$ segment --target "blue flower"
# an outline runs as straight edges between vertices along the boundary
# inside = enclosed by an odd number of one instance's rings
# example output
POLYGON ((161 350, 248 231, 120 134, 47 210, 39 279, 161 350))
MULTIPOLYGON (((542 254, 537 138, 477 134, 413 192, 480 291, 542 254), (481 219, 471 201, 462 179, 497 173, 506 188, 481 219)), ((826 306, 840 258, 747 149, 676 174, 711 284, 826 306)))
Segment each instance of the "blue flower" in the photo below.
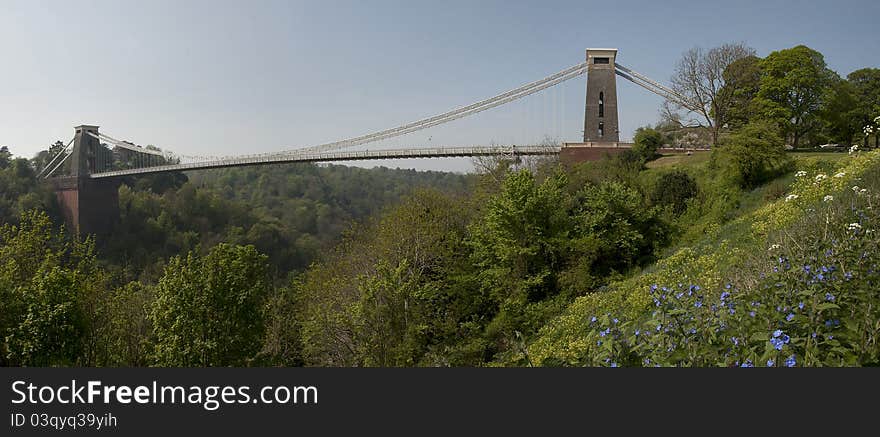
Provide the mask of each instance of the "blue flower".
POLYGON ((804 306, 805 306, 804 302, 801 302, 798 304, 798 308, 801 310, 803 310, 804 306))
POLYGON ((775 361, 772 359, 768 359, 767 363, 767 367, 773 367, 775 365, 775 361))
POLYGON ((694 304, 695 307, 698 308, 702 307, 702 302, 698 300, 694 304))
POLYGON ((815 332, 814 331, 811 335, 812 338, 816 338, 817 337, 817 333, 815 332))
POLYGON ((783 333, 783 331, 778 329, 774 331, 772 335, 774 339, 780 337, 783 333))
POLYGON ((662 324, 658 324, 656 328, 656 332, 657 330, 658 332, 661 331, 662 327, 662 324))
POLYGON ((820 273, 816 275, 815 279, 817 279, 819 281, 823 281, 825 278, 823 274, 821 273, 820 273))
POLYGON ((726 291, 721 294, 720 299, 722 302, 726 300, 730 295, 730 292, 726 291))
POLYGON ((805 265, 803 268, 804 272, 809 273, 811 269, 810 265, 805 265))
POLYGON ((825 298, 826 300, 831 302, 835 301, 835 297, 834 295, 830 293, 826 293, 825 298))
POLYGON ((792 355, 785 360, 785 363, 786 367, 793 367, 797 364, 796 359, 794 355, 792 355))
POLYGON ((731 340, 735 346, 738 346, 739 344, 739 339, 736 337, 732 337, 731 340))
POLYGON ((591 317, 590 321, 591 323, 595 323, 597 320, 598 319, 594 316, 592 317, 591 317))
POLYGON ((756 314, 756 312, 754 311, 750 311, 749 313, 750 317, 753 317, 754 318, 756 314))
POLYGON ((776 350, 781 350, 784 346, 784 342, 781 340, 777 338, 773 338, 769 340, 772 345, 773 345, 776 350))
POLYGON ((782 335, 781 340, 782 340, 784 344, 788 344, 790 341, 790 337, 787 335, 782 335))
POLYGON ((725 289, 729 289, 731 288, 731 284, 729 283, 728 282, 725 286, 725 289))
POLYGON ((616 362, 612 362, 610 365, 610 367, 614 368, 618 367, 618 364, 616 362))
POLYGON ((789 322, 795 318, 795 314, 793 313, 789 313, 786 317, 786 321, 790 321, 789 322))
POLYGON ((749 359, 748 358, 745 362, 740 365, 741 368, 749 368, 754 367, 754 366, 751 360, 749 359))
POLYGON ((615 324, 616 324, 620 321, 616 318, 615 318, 611 321, 615 324))
POLYGON ((729 310, 729 314, 733 315, 734 313, 735 315, 735 311, 734 308, 730 308, 729 310))
POLYGON ((653 292, 659 287, 655 284, 652 284, 650 287, 650 291, 653 292))

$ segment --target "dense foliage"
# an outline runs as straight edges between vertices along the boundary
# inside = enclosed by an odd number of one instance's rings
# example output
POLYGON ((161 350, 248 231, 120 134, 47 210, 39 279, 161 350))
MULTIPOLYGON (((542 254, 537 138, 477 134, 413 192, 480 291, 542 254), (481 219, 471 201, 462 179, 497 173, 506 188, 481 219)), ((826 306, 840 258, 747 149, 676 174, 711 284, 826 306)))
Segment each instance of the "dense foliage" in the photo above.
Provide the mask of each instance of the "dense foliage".
POLYGON ((13 159, 5 147, 0 154, 0 364, 31 366, 478 366, 491 365, 692 366, 822 366, 877 365, 880 360, 878 297, 880 152, 868 148, 880 128, 877 69, 858 70, 843 80, 828 69, 820 53, 801 46, 757 58, 745 49, 712 65, 725 78, 712 103, 725 122, 694 137, 691 127, 668 131, 669 123, 637 131, 634 149, 599 161, 582 163, 482 161, 480 175, 307 165, 274 166, 126 179, 119 189, 121 220, 108 236, 84 238, 64 231, 51 189, 35 175, 52 153, 42 153, 33 160, 13 159), (707 137, 717 144, 711 152, 658 156, 662 144, 707 137), (845 153, 790 153, 785 147, 830 141, 860 142, 845 153))

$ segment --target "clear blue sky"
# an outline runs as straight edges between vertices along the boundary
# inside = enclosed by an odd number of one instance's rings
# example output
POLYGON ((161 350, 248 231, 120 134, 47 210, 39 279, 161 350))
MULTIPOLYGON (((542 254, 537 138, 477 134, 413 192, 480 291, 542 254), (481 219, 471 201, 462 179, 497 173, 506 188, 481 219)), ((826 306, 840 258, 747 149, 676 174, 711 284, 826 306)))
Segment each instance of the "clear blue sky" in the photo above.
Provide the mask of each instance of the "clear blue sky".
MULTIPOLYGON (((587 47, 619 47, 619 62, 667 83, 682 52, 694 46, 710 47, 729 41, 745 41, 761 54, 803 43, 823 53, 830 67, 843 75, 861 67, 880 67, 880 4, 877 0, 809 2, 785 1, 463 1, 334 2, 256 1, 0 1, 0 142, 18 155, 30 156, 57 139, 69 140, 77 123, 99 124, 106 133, 141 144, 153 144, 182 153, 221 155, 275 151, 320 143, 389 127, 476 101, 581 62, 587 47)), ((585 79, 580 78, 516 105, 374 147, 419 144, 519 143, 545 132, 574 142, 581 135, 585 79)), ((657 121, 661 99, 625 82, 618 82, 622 137, 629 137, 637 126, 657 121)), ((465 169, 467 160, 389 164, 403 167, 465 169)))

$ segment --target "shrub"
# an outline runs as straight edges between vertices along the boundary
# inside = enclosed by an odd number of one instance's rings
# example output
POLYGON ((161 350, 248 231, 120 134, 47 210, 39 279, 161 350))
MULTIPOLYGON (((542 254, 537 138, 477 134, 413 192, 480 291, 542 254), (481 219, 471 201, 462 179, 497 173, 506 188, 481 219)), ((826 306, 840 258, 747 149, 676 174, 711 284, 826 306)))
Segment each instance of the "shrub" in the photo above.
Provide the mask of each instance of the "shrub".
POLYGON ((646 161, 654 159, 658 156, 657 151, 662 144, 662 134, 655 129, 642 127, 637 130, 634 137, 634 143, 633 150, 646 161))
POLYGON ((727 163, 729 169, 739 185, 743 188, 752 188, 789 170, 792 165, 792 160, 785 152, 782 139, 776 127, 766 123, 750 123, 736 133, 729 136, 722 141, 723 147, 717 150, 719 160, 727 163))
POLYGON ((657 182, 650 196, 651 202, 656 205, 671 207, 674 213, 679 214, 683 212, 687 206, 687 201, 695 196, 698 192, 698 187, 696 181, 685 172, 680 170, 674 170, 674 171, 663 174, 657 182))

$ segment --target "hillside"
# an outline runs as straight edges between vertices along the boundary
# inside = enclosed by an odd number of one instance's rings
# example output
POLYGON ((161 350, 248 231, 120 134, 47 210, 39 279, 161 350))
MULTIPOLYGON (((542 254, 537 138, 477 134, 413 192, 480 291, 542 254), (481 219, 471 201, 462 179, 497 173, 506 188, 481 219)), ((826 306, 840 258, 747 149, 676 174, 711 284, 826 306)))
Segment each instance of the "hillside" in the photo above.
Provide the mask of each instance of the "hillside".
MULTIPOLYGON (((605 290, 580 297, 559 316, 544 326, 527 350, 531 361, 546 365, 661 365, 666 366, 837 365, 877 365, 878 271, 877 205, 880 186, 880 151, 852 155, 836 154, 796 155, 796 169, 744 196, 738 216, 721 225, 708 218, 694 224, 703 236, 686 238, 663 258, 639 272, 609 284, 605 290)), ((677 163, 699 172, 704 163, 677 163)))

